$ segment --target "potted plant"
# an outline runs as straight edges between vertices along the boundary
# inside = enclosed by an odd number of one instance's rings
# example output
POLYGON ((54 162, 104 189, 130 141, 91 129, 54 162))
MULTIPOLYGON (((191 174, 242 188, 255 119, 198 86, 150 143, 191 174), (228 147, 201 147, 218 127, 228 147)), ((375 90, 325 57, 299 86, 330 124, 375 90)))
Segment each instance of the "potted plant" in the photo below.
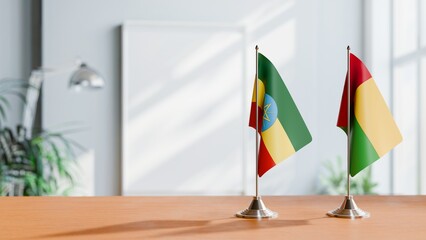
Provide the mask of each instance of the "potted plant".
POLYGON ((74 186, 73 168, 77 166, 75 159, 74 149, 83 147, 64 135, 75 131, 72 129, 64 129, 60 131, 52 131, 42 130, 34 133, 29 136, 25 127, 18 125, 15 130, 6 127, 4 123, 7 117, 7 112, 10 108, 9 96, 19 97, 26 105, 26 98, 24 92, 32 87, 25 82, 14 80, 0 80, 0 195, 15 196, 67 195, 74 186))

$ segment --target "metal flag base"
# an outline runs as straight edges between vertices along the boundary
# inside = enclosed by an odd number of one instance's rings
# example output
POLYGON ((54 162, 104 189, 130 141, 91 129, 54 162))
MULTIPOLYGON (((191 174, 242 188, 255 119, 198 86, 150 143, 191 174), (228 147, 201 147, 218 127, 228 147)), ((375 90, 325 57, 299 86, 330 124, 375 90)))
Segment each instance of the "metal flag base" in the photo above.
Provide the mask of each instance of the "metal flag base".
POLYGON ((246 209, 237 213, 236 214, 237 217, 244 218, 255 218, 259 219, 264 218, 275 218, 279 215, 277 213, 272 211, 267 208, 261 199, 260 195, 259 197, 253 197, 253 199, 249 207, 246 209))
POLYGON ((362 209, 358 208, 354 200, 352 195, 348 195, 350 196, 345 196, 345 198, 340 208, 327 212, 327 215, 332 217, 347 218, 352 218, 350 219, 359 218, 367 218, 371 215, 369 213, 362 210, 362 209))

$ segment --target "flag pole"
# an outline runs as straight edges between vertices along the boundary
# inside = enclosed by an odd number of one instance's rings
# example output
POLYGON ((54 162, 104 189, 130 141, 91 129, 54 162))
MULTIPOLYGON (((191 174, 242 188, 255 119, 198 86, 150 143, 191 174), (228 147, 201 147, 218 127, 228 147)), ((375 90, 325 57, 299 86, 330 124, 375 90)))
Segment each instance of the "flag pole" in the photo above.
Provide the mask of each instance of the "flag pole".
POLYGON ((256 108, 256 152, 255 150, 256 156, 256 172, 255 174, 256 178, 255 195, 252 200, 248 208, 242 211, 236 213, 235 217, 246 218, 254 218, 258 219, 267 218, 275 218, 279 215, 277 213, 272 211, 266 207, 261 198, 258 191, 259 179, 258 171, 259 167, 259 133, 260 135, 258 118, 259 114, 258 95, 258 82, 259 84, 258 75, 258 52, 259 48, 257 44, 255 47, 256 53, 256 61, 255 84, 255 94, 256 102, 255 100, 256 108))
POLYGON ((347 49, 347 100, 347 197, 351 196, 350 195, 350 168, 351 148, 351 97, 351 82, 350 61, 350 47, 348 44, 347 49))
POLYGON ((347 90, 347 193, 345 197, 343 202, 340 207, 334 210, 327 212, 327 215, 331 217, 348 218, 354 219, 359 218, 367 218, 371 215, 369 213, 364 211, 358 207, 354 200, 352 195, 350 195, 350 172, 351 150, 351 98, 352 100, 351 94, 351 90, 352 84, 351 80, 350 63, 350 46, 347 46, 347 80, 346 84, 347 90))
POLYGON ((256 187, 255 193, 256 198, 258 198, 259 197, 258 190, 259 174, 258 176, 259 158, 259 133, 260 133, 258 124, 258 113, 259 115, 258 106, 258 49, 259 49, 258 45, 255 46, 256 54, 256 64, 255 81, 255 85, 256 105, 256 174, 255 172, 256 180, 256 184, 255 189, 256 187))

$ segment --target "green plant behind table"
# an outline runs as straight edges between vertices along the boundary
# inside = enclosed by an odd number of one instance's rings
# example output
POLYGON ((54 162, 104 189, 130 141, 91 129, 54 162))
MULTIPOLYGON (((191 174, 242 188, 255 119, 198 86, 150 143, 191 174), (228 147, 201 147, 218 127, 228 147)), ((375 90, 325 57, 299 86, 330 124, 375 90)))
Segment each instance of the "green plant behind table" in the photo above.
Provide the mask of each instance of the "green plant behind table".
MULTIPOLYGON (((321 185, 320 188, 319 193, 323 194, 340 195, 345 195, 347 192, 347 176, 346 161, 345 164, 341 157, 338 157, 337 160, 324 162, 325 173, 320 176, 320 181, 321 185)), ((351 179, 351 194, 357 195, 361 195, 376 194, 375 189, 378 184, 372 180, 372 170, 370 166, 364 170, 351 179)))
POLYGON ((81 148, 78 144, 65 137, 63 133, 46 131, 41 132, 30 138, 25 138, 25 129, 19 126, 15 132, 8 128, 5 128, 0 131, 0 161, 1 169, 0 173, 1 185, 3 190, 2 195, 21 195, 30 196, 53 195, 67 195, 73 187, 75 182, 72 170, 76 164, 73 149, 76 146, 81 148))
POLYGON ((14 80, 0 80, 0 195, 24 195, 28 196, 53 195, 67 195, 74 185, 75 181, 73 177, 72 169, 77 166, 75 160, 74 148, 81 148, 81 146, 64 135, 75 131, 71 129, 53 132, 45 130, 33 135, 32 137, 27 137, 27 129, 18 125, 15 131, 7 127, 4 127, 7 116, 7 110, 10 110, 10 106, 9 97, 16 97, 26 103, 24 91, 32 86, 22 81, 14 80))

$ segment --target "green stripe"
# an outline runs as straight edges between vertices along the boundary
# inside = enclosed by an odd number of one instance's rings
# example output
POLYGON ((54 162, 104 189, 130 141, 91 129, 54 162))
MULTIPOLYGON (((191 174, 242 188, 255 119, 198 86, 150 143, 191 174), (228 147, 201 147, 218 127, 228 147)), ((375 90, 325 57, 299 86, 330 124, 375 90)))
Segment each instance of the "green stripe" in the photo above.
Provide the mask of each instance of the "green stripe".
POLYGON ((278 117, 294 148, 297 151, 310 142, 311 142, 312 138, 306 125, 293 100, 288 90, 275 67, 266 57, 259 53, 258 56, 258 77, 264 84, 266 93, 274 99, 277 105, 278 111, 278 117))
POLYGON ((350 169, 350 173, 352 177, 374 162, 379 159, 379 156, 374 148, 372 144, 363 130, 360 126, 356 118, 353 118, 352 128, 351 151, 350 169))

